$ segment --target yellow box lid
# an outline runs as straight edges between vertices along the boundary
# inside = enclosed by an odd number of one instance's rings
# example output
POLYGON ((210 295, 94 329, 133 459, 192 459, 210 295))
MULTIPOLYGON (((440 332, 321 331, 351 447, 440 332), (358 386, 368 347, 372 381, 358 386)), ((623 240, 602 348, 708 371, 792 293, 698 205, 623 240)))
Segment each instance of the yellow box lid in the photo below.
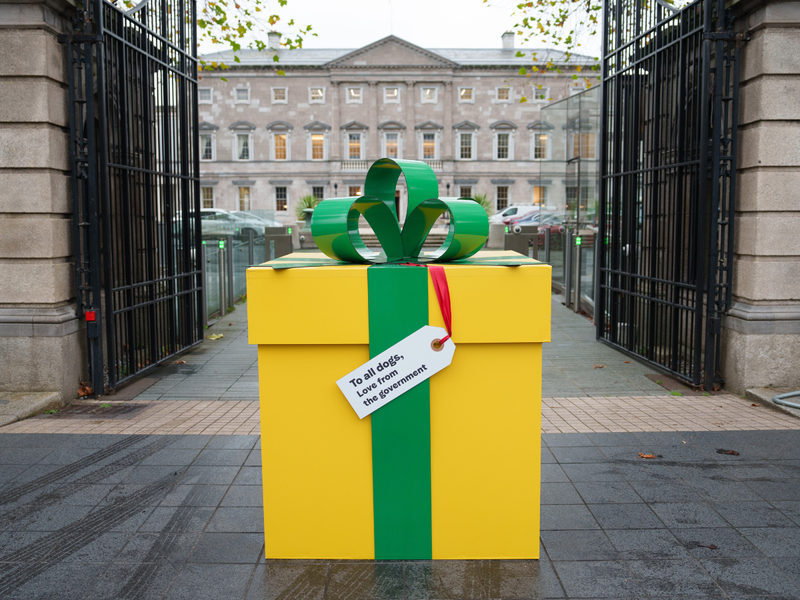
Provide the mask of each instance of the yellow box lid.
MULTIPOLYGON (((367 265, 352 265, 298 268, 275 270, 265 264, 247 270, 249 338, 250 344, 369 344, 367 265)), ((524 343, 550 341, 551 266, 532 261, 528 264, 514 267, 444 264, 450 291, 453 325, 453 339, 455 343, 524 343)), ((429 277, 429 324, 439 326, 444 325, 432 283, 429 277)), ((477 256, 503 256, 506 252, 484 251, 477 256)), ((301 253, 302 258, 310 258, 309 253, 301 253)))

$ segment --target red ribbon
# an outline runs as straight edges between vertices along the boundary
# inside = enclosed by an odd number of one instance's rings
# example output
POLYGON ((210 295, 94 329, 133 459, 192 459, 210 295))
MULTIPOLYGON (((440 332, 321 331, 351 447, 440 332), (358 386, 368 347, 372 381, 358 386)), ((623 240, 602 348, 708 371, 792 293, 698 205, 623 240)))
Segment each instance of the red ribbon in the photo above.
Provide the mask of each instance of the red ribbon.
POLYGON ((427 267, 431 275, 434 288, 446 328, 448 334, 438 341, 441 346, 452 336, 452 315, 449 288, 444 267, 440 265, 426 265, 414 263, 400 263, 404 266, 412 266, 427 267))

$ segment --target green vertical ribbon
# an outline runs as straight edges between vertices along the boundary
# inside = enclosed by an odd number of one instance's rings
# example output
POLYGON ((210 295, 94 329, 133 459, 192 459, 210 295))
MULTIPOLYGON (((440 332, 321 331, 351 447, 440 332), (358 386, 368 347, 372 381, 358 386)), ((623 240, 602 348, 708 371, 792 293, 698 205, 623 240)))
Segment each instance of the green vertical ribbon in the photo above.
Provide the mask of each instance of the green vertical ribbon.
MULTIPOLYGON (((375 559, 432 559, 432 546, 430 435, 430 380, 426 380, 371 414, 372 438, 375 559)), ((368 271, 369 345, 371 359, 428 323, 428 295, 427 268, 383 264, 371 266, 368 271)))

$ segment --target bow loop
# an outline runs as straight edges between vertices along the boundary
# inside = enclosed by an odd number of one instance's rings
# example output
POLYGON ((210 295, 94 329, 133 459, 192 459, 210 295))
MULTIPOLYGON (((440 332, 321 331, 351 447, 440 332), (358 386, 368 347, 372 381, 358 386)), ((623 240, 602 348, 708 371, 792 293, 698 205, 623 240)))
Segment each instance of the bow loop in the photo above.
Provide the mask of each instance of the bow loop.
POLYGON ((365 196, 327 199, 318 204, 311 218, 312 235, 320 250, 332 259, 358 263, 373 262, 395 262, 405 260, 448 261, 469 257, 479 251, 488 238, 488 218, 483 208, 471 199, 438 198, 438 183, 432 169, 425 162, 382 158, 375 162, 369 169, 365 184, 365 196), (422 247, 436 220, 446 211, 450 212, 450 228, 444 244, 434 252, 422 254, 422 247), (405 179, 408 192, 408 212, 404 227, 400 230, 395 201, 395 191, 401 173, 405 179), (380 253, 369 250, 358 232, 359 218, 362 214, 372 228, 382 248, 380 253))

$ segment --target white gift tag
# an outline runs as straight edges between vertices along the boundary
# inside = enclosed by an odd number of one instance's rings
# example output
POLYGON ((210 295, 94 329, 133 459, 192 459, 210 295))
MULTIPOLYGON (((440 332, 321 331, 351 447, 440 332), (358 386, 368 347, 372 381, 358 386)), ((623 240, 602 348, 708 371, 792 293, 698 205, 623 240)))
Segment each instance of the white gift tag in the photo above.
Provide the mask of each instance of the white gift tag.
POLYGON ((450 338, 437 350, 433 343, 447 335, 447 331, 442 327, 424 326, 418 330, 337 381, 338 386, 361 419, 393 400, 451 364, 456 346, 450 338))

